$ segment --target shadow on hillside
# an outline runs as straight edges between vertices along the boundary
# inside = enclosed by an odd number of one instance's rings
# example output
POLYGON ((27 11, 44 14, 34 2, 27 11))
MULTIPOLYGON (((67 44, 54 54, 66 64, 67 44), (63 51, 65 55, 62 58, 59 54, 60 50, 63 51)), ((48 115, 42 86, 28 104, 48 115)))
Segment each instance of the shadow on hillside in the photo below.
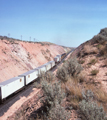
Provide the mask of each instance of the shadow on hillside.
POLYGON ((46 113, 46 108, 43 106, 41 106, 41 107, 37 109, 37 110, 32 112, 28 118, 28 120, 33 119, 39 119, 37 118, 41 119, 43 117, 43 113, 46 113))

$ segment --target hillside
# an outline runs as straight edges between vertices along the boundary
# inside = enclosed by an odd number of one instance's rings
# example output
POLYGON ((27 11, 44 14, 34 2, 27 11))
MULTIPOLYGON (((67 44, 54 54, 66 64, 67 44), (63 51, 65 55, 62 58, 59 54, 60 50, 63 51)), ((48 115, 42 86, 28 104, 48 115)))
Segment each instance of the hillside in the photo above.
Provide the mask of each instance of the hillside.
POLYGON ((35 84, 36 90, 40 90, 40 93, 23 103, 19 109, 12 115, 8 117, 8 120, 11 120, 16 118, 24 120, 25 118, 28 119, 34 119, 45 120, 43 119, 50 120, 48 119, 57 120, 77 120, 75 119, 84 120, 107 120, 107 32, 107 28, 101 30, 99 34, 95 36, 90 40, 82 44, 77 48, 76 48, 74 52, 66 58, 61 65, 57 70, 55 73, 48 72, 44 74, 42 74, 39 78, 39 84, 36 80, 35 84))
POLYGON ((91 90, 94 94, 94 101, 97 101, 98 105, 102 104, 103 107, 106 113, 107 113, 107 28, 103 28, 105 29, 101 29, 101 31, 91 39, 82 44, 78 47, 76 48, 71 57, 77 57, 79 63, 82 65, 83 69, 80 82, 81 80, 80 86, 82 86, 82 89, 87 90, 91 90))
POLYGON ((66 50, 70 50, 69 48, 65 49, 64 47, 54 44, 47 42, 27 42, 18 40, 11 38, 0 36, 0 82, 4 81, 13 77, 15 77, 25 72, 35 68, 43 64, 48 62, 49 61, 53 60, 53 59, 56 55, 64 53, 66 50))
POLYGON ((101 30, 98 35, 95 36, 90 40, 86 42, 81 45, 76 49, 75 50, 73 54, 74 57, 75 55, 78 59, 79 63, 83 66, 85 74, 86 74, 87 78, 88 81, 92 81, 96 83, 96 84, 98 83, 102 83, 100 84, 104 86, 103 87, 107 92, 107 85, 106 87, 107 83, 106 81, 107 79, 107 28, 105 28, 101 30), (96 71, 96 75, 93 75, 92 72, 94 70, 96 71))

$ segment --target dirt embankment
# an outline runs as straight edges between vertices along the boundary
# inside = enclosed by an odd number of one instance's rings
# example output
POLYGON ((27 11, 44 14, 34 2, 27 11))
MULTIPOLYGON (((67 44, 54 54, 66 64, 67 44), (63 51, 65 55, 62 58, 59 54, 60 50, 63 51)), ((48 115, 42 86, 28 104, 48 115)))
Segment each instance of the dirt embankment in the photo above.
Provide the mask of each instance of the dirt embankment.
POLYGON ((13 77, 15 77, 25 72, 35 68, 49 61, 53 60, 53 59, 56 55, 61 54, 65 52, 65 49, 62 47, 54 44, 44 43, 41 42, 41 43, 26 42, 20 41, 9 39, 0 39, 0 82, 4 81, 13 77))

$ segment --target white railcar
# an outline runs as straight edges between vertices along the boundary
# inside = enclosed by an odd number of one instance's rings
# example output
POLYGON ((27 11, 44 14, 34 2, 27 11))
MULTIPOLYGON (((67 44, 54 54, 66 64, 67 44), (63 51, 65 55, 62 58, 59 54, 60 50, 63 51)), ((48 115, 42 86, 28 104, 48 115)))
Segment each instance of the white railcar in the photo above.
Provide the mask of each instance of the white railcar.
POLYGON ((17 91, 25 86, 24 79, 24 77, 16 77, 12 78, 6 81, 0 83, 0 99, 2 100, 6 98, 10 95, 17 91))
POLYGON ((61 60, 61 55, 57 55, 58 59, 58 62, 62 61, 61 60))
POLYGON ((55 61, 50 61, 51 65, 51 67, 52 69, 55 65, 55 61))
POLYGON ((36 79, 38 77, 39 71, 38 69, 34 69, 36 70, 31 70, 27 72, 20 75, 18 76, 23 76, 25 80, 25 85, 29 84, 30 83, 36 79))
POLYGON ((61 61, 61 55, 57 55, 54 59, 54 61, 50 61, 47 63, 41 66, 27 72, 22 74, 17 77, 15 77, 1 83, 0 84, 0 100, 2 100, 9 96, 10 95, 14 93, 22 88, 26 85, 30 83, 36 79, 41 72, 46 72, 52 68, 56 65, 56 63, 61 61))
POLYGON ((54 60, 57 64, 58 60, 58 57, 54 57, 54 60))
POLYGON ((54 60, 56 63, 61 61, 61 55, 57 55, 54 59, 54 60))
POLYGON ((45 64, 44 64, 46 68, 46 71, 49 71, 52 67, 50 62, 49 62, 45 64))
POLYGON ((42 72, 46 72, 47 71, 46 66, 47 65, 43 65, 37 68, 40 69, 40 74, 42 72))

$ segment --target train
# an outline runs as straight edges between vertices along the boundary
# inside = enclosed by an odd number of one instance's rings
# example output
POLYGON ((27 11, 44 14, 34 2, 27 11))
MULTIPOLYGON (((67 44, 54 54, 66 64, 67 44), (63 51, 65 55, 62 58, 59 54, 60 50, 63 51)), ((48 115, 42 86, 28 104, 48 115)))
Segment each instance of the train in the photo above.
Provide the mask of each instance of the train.
POLYGON ((55 56, 53 61, 49 61, 49 62, 38 67, 33 69, 33 70, 28 71, 22 74, 17 76, 17 77, 12 78, 0 83, 0 103, 2 103, 6 98, 15 93, 18 91, 19 91, 29 84, 37 79, 39 74, 42 72, 46 72, 53 68, 54 67, 60 62, 61 62, 61 61, 67 54, 68 53, 64 53, 60 55, 55 56))

